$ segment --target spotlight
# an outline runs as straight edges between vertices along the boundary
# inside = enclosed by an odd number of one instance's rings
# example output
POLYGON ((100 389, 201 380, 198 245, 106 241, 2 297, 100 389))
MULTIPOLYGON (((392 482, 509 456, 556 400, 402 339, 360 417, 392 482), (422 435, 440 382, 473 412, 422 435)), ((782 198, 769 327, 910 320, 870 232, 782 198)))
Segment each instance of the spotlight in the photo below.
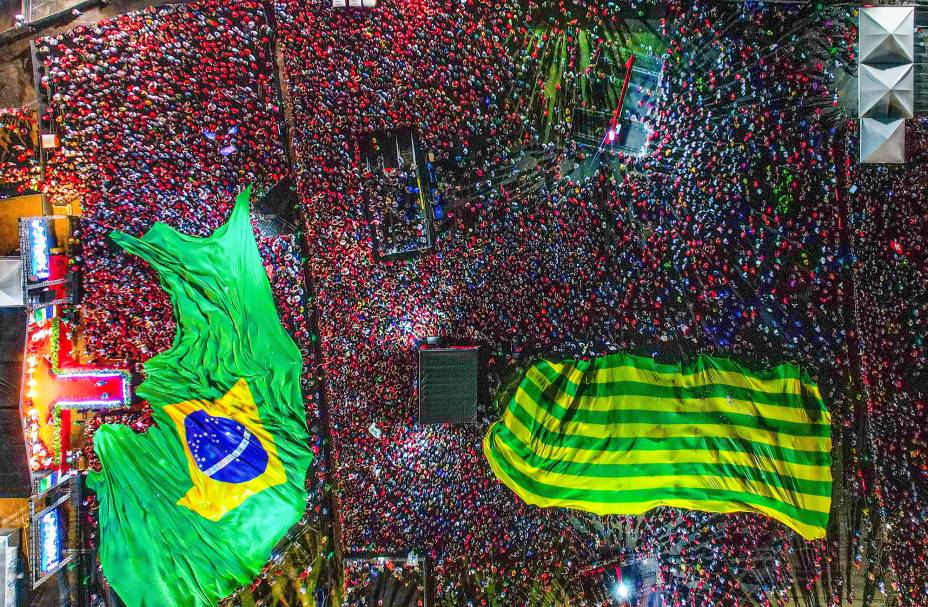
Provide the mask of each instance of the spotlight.
POLYGON ((623 602, 628 599, 630 594, 630 589, 624 582, 620 582, 616 584, 614 589, 614 593, 617 599, 623 602))
POLYGON ((616 136, 616 132, 614 129, 610 129, 607 134, 607 139, 609 143, 613 143, 615 140, 616 136))

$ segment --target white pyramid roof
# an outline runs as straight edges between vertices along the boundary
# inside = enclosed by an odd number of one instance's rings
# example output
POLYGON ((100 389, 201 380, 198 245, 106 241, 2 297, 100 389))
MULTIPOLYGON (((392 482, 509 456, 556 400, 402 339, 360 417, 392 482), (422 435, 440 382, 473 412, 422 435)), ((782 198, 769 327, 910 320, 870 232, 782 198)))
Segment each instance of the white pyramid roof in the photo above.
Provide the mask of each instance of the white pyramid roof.
POLYGON ((860 64, 858 76, 859 90, 859 116, 874 118, 912 118, 914 114, 914 72, 912 63, 884 68, 860 64))
POLYGON ((903 163, 905 159, 905 120, 901 119, 887 120, 868 118, 862 118, 860 122, 860 163, 903 163))
POLYGON ((904 7, 878 6, 861 8, 859 15, 859 62, 871 64, 890 63, 909 63, 914 61, 914 6, 904 7))
POLYGON ((0 259, 0 307, 22 307, 24 304, 22 285, 23 287, 22 260, 18 257, 4 257, 0 259))

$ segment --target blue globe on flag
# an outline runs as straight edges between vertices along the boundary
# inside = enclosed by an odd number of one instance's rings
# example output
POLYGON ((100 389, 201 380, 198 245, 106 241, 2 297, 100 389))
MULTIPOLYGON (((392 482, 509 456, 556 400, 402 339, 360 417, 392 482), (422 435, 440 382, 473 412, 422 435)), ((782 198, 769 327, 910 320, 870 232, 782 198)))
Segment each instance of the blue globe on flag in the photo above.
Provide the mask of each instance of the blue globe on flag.
POLYGON ((266 470, 269 461, 268 454, 260 440, 243 425, 236 421, 225 417, 212 416, 202 410, 196 410, 186 416, 184 423, 188 447, 196 465, 204 474, 214 480, 229 483, 243 483, 258 477, 266 470))

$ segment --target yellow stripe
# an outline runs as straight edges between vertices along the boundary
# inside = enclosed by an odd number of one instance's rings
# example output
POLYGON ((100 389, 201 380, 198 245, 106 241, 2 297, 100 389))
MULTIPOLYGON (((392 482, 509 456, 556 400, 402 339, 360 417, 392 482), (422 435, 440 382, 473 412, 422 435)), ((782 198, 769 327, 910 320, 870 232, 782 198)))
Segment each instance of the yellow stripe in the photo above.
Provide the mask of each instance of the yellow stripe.
MULTIPOLYGON (((645 437, 649 440, 660 440, 665 438, 690 437, 707 437, 753 441, 774 446, 780 446, 795 450, 831 452, 831 437, 803 437, 723 424, 672 424, 627 423, 607 425, 565 421, 558 420, 539 407, 520 385, 514 398, 518 404, 542 426, 551 432, 567 435, 579 435, 595 438, 641 438, 645 437)), ((512 415, 507 409, 505 418, 512 415)))
POLYGON ((619 514, 638 515, 660 506, 664 506, 718 513, 749 512, 760 512, 786 525, 808 540, 825 538, 826 533, 824 528, 806 524, 774 509, 759 505, 744 506, 732 501, 675 499, 659 499, 642 502, 628 502, 616 503, 594 502, 572 499, 549 499, 533 493, 512 480, 496 462, 490 445, 488 432, 483 441, 484 455, 498 479, 529 504, 541 507, 556 507, 573 508, 593 513, 602 516, 610 514, 619 514))
MULTIPOLYGON (((630 364, 595 370, 593 383, 602 383, 620 381, 636 381, 656 385, 686 389, 715 384, 724 384, 772 394, 781 394, 802 395, 806 393, 821 402, 821 395, 816 385, 802 382, 796 378, 781 378, 762 380, 740 373, 715 369, 706 369, 690 375, 685 375, 678 372, 664 373, 653 370, 643 369, 630 364)), ((573 384, 580 384, 584 373, 574 362, 559 363, 546 361, 549 366, 560 374, 565 374, 573 384)))
POLYGON ((637 490, 655 490, 673 487, 696 489, 717 489, 748 493, 778 501, 800 509, 825 513, 830 511, 831 498, 827 497, 795 492, 785 488, 756 481, 722 476, 696 475, 675 475, 663 476, 602 478, 598 477, 584 477, 550 471, 533 466, 525 461, 504 443, 497 439, 495 445, 507 462, 524 475, 538 482, 565 489, 622 491, 637 490))
MULTIPOLYGON (((576 408, 592 411, 603 411, 644 409, 662 412, 674 412, 733 413, 780 421, 821 425, 831 425, 831 414, 823 410, 821 421, 813 421, 804 408, 771 405, 745 400, 714 397, 706 398, 681 399, 652 396, 626 395, 612 395, 604 396, 583 394, 579 397, 574 397, 559 390, 553 401, 568 410, 576 408)), ((552 385, 534 365, 526 371, 525 379, 532 382, 549 399, 546 389, 552 385)))
POLYGON ((591 450, 566 447, 552 447, 531 439, 527 429, 515 418, 514 423, 519 424, 518 433, 510 430, 524 445, 538 455, 553 460, 579 464, 632 465, 651 464, 718 464, 747 467, 783 476, 816 482, 830 481, 830 467, 794 463, 736 451, 708 450, 650 450, 610 451, 591 450))

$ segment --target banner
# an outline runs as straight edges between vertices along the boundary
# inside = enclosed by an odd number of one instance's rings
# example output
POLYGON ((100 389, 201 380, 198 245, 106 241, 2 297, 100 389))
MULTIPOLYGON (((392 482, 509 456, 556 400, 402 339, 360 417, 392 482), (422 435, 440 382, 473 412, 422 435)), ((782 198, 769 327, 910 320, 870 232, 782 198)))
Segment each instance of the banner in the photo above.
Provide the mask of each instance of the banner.
POLYGON ((177 320, 177 331, 173 347, 145 363, 146 378, 136 393, 151 404, 156 425, 139 435, 126 426, 104 425, 94 435, 94 447, 103 470, 88 475, 88 486, 97 492, 102 536, 100 559, 107 579, 128 607, 214 605, 222 598, 251 581, 271 555, 272 548, 300 518, 306 505, 305 478, 311 457, 300 383, 302 361, 299 351, 281 325, 249 220, 250 187, 238 197, 228 222, 205 239, 184 235, 158 222, 140 240, 116 231, 111 237, 125 249, 147 261, 160 274, 161 284, 171 296, 177 320))
POLYGON ((783 523, 807 539, 824 538, 831 502, 831 420, 816 385, 793 364, 783 364, 765 371, 751 371, 728 359, 702 356, 689 366, 660 364, 651 359, 619 353, 587 361, 541 362, 529 367, 500 422, 493 424, 484 439, 484 452, 496 476, 529 504, 573 508, 600 514, 639 514, 661 505, 713 512, 757 511, 783 523))

